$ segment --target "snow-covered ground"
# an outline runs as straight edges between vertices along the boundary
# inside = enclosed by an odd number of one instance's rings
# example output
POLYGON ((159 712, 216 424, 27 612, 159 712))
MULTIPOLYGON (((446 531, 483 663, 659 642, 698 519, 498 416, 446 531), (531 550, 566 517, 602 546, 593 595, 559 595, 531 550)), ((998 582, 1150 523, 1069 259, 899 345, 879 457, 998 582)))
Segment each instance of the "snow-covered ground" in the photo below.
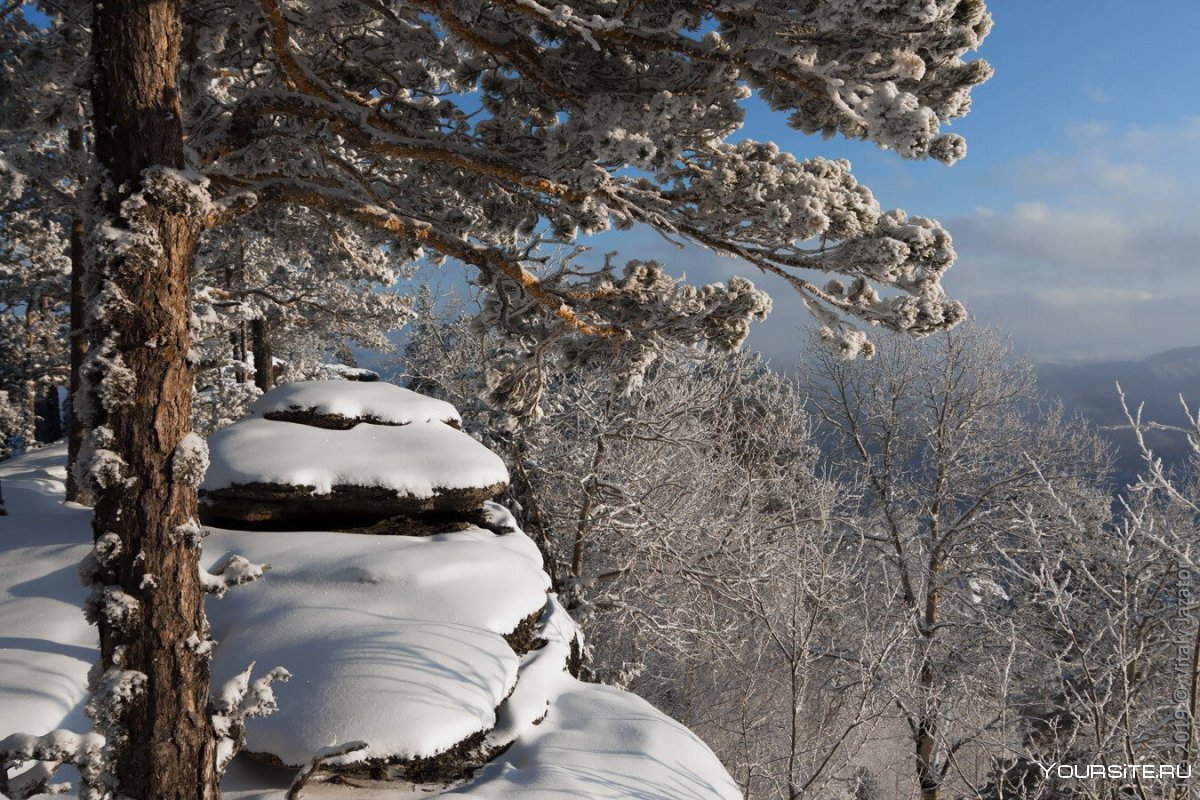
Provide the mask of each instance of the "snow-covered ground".
MULTIPOLYGON (((673 800, 739 797, 737 787, 709 749, 691 732, 630 693, 575 680, 563 669, 576 631, 565 611, 545 594, 548 585, 535 545, 519 531, 503 534, 474 528, 427 537, 381 536, 315 531, 214 531, 203 545, 208 567, 235 553, 273 567, 262 579, 207 603, 215 640, 214 688, 256 662, 256 676, 278 665, 292 672, 291 682, 276 685, 279 712, 248 723, 246 749, 293 765, 305 762, 323 748, 362 739, 369 748, 360 755, 378 759, 431 755, 474 733, 484 733, 483 748, 509 748, 464 783, 453 786, 348 779, 341 783, 311 782, 304 797, 393 799, 437 795, 485 798, 631 798, 673 800), (541 613, 537 632, 548 644, 519 656, 503 638, 523 619, 541 613)), ((41 734, 60 727, 82 732, 89 726, 82 712, 88 670, 97 655, 95 631, 83 621, 76 565, 90 549, 89 510, 64 503, 64 448, 54 447, 0 463, 0 479, 10 516, 0 517, 0 738, 17 731, 41 734)), ((268 766, 243 755, 234 760, 224 782, 226 797, 244 800, 282 800, 296 770, 268 766)))
POLYGON ((65 447, 58 446, 0 463, 0 482, 9 516, 0 517, 0 736, 19 731, 40 735, 63 726, 82 732, 89 725, 82 712, 87 672, 99 653, 96 632, 84 619, 80 608, 87 593, 78 579, 76 566, 90 550, 90 510, 61 502, 65 492, 65 447))

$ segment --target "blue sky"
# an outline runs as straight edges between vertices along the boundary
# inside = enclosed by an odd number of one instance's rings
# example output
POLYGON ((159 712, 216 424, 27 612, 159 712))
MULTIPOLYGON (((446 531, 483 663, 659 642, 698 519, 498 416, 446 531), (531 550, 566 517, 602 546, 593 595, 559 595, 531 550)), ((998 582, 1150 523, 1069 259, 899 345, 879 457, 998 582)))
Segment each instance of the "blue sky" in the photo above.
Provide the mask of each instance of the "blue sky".
MULTIPOLYGON (((1200 161, 1200 99, 1195 68, 1196 31, 1200 29, 1200 3, 1195 0, 1149 0, 1135 8, 1116 0, 994 0, 989 3, 996 25, 980 52, 995 68, 994 78, 974 91, 973 112, 950 128, 968 138, 968 158, 950 169, 933 162, 908 162, 862 142, 824 141, 789 130, 781 117, 751 103, 743 136, 773 140, 799 156, 818 155, 851 159, 858 179, 870 186, 882 205, 940 219, 954 237, 960 260, 945 278, 946 287, 979 319, 1009 332, 1017 349, 1042 360, 1076 361, 1141 356, 1179 346, 1200 345, 1200 161)), ((750 343, 786 367, 809 320, 787 289, 742 264, 695 249, 676 251, 650 232, 601 236, 597 249, 620 248, 622 257, 658 257, 694 281, 716 280, 740 272, 771 291, 777 303, 772 319, 753 332, 750 343)))

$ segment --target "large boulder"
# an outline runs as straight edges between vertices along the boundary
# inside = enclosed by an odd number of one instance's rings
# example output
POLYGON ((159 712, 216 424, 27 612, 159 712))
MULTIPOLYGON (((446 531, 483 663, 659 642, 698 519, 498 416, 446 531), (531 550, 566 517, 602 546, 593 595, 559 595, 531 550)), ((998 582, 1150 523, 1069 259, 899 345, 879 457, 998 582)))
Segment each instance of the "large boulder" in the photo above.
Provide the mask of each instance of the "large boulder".
MULTIPOLYGON (((200 646, 196 655, 211 654, 215 696, 221 704, 245 690, 245 675, 256 681, 277 665, 292 671, 291 681, 275 684, 276 715, 246 719, 246 748, 225 773, 221 787, 227 800, 284 800, 299 793, 295 770, 278 769, 254 759, 293 766, 323 758, 304 789, 303 797, 378 800, 437 796, 499 800, 558 800, 575 797, 615 800, 734 800, 742 795, 719 761, 695 735, 631 694, 574 679, 569 669, 581 650, 573 622, 552 595, 536 546, 502 507, 488 502, 480 511, 488 525, 428 536, 370 536, 314 531, 212 530, 203 543, 202 564, 226 576, 235 554, 274 567, 260 579, 206 603, 216 647, 200 646), (332 762, 322 755, 351 741, 364 743, 348 757, 332 762)), ((13 731, 88 730, 82 710, 89 666, 99 658, 96 632, 77 611, 85 592, 74 578, 78 561, 91 549, 90 510, 63 501, 66 447, 52 446, 0 463, 11 515, 0 522, 0 641, 8 645, 0 662, 0 738, 13 731)))

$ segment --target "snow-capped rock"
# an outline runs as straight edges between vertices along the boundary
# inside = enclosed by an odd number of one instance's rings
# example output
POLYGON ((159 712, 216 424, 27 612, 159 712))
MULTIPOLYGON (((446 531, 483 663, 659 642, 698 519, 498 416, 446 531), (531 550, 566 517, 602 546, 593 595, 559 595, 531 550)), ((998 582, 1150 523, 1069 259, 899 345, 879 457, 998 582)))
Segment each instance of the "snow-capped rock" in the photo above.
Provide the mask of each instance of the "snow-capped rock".
POLYGON ((495 725, 496 709, 516 686, 520 657, 504 638, 530 617, 541 616, 549 586, 536 546, 521 533, 499 535, 479 529, 424 537, 356 535, 343 533, 214 531, 204 542, 205 563, 219 563, 235 552, 252 561, 272 564, 267 578, 239 588, 208 604, 212 636, 218 642, 213 659, 213 686, 234 677, 254 661, 263 669, 283 665, 293 677, 274 689, 280 709, 270 716, 246 722, 247 749, 291 766, 304 765, 322 746, 356 740, 368 742, 367 758, 378 765, 434 756, 495 725))
POLYGON ((289 421, 326 428, 345 429, 361 423, 402 426, 414 423, 442 422, 456 428, 461 427, 461 418, 453 405, 389 383, 340 380, 316 380, 284 384, 263 394, 251 407, 251 416, 275 420, 289 421))
MULTIPOLYGON (((232 763, 222 785, 227 800, 285 800, 297 766, 313 765, 304 797, 393 800, 402 797, 552 798, 563 797, 723 800, 739 797, 738 788, 710 750, 691 731, 627 692, 578 681, 568 672, 581 646, 573 621, 552 595, 538 549, 503 508, 476 495, 449 533, 432 526, 421 535, 372 536, 344 532, 213 530, 203 542, 203 565, 219 571, 235 561, 253 567, 259 579, 209 601, 213 692, 223 698, 222 686, 245 687, 248 666, 267 674, 291 673, 290 681, 272 685, 274 714, 245 720, 245 750, 232 763), (352 746, 353 754, 322 763, 320 756, 352 746), (331 772, 348 773, 348 783, 325 782, 331 772)), ((90 725, 82 715, 88 666, 98 658, 96 636, 79 611, 84 592, 75 579, 78 561, 92 548, 88 511, 63 503, 65 449, 58 446, 0 464, 11 513, 0 521, 0 734, 66 729, 84 734, 90 725)), ((499 491, 508 476, 498 458, 462 432, 440 421, 436 405, 432 414, 386 425, 367 422, 347 429, 321 428, 258 417, 235 424, 209 439, 212 466, 204 483, 209 502, 216 492, 254 484, 272 487, 283 517, 347 486, 374 493, 371 500, 417 499, 419 511, 433 508, 452 491, 499 491)), ((362 394, 348 406, 322 388, 311 408, 345 416, 400 415, 362 394)))
MULTIPOLYGON (((308 520, 335 517, 382 519, 389 516, 439 512, 470 513, 506 488, 508 473, 500 458, 464 432, 436 421, 393 426, 363 424, 342 431, 252 417, 227 427, 209 437, 210 468, 200 490, 207 512, 218 518, 247 521, 308 520)), ((350 384, 345 386, 376 386, 381 384, 350 384)))

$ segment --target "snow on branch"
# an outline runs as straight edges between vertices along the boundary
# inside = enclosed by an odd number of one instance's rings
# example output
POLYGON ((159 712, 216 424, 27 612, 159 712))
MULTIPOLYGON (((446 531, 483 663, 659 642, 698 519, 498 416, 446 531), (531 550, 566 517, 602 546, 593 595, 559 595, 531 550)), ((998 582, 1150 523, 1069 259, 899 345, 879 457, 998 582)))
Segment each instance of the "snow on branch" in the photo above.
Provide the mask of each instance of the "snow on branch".
MULTIPOLYGON (((956 258, 950 237, 935 221, 883 209, 844 161, 798 157, 770 142, 728 141, 744 124, 744 100, 754 93, 798 131, 868 140, 903 157, 952 163, 966 154, 964 140, 944 127, 970 110, 970 91, 991 74, 984 60, 966 60, 988 34, 992 23, 983 0, 877 3, 837 0, 813 4, 717 2, 702 4, 635 4, 616 13, 602 5, 540 0, 503 0, 473 9, 437 0, 411 0, 408 14, 375 2, 355 8, 389 45, 379 48, 337 38, 322 7, 256 0, 266 35, 265 49, 245 48, 240 34, 214 35, 200 74, 216 69, 230 78, 191 115, 202 122, 188 139, 214 198, 206 217, 208 226, 264 217, 264 206, 293 207, 369 231, 410 262, 456 259, 478 270, 478 284, 496 297, 501 331, 530 344, 589 350, 626 350, 627 386, 634 386, 660 348, 637 344, 647 317, 659 344, 691 344, 707 319, 723 331, 713 341, 741 341, 748 322, 768 310, 749 289, 715 304, 709 287, 675 287, 659 279, 595 294, 584 270, 561 283, 539 268, 548 246, 572 247, 581 235, 644 224, 676 244, 695 243, 784 279, 823 326, 823 337, 843 358, 872 353, 864 327, 873 324, 919 336, 952 327, 966 317, 962 305, 946 296, 940 279, 956 258), (366 95, 350 76, 367 72, 398 76, 366 95), (237 79, 265 71, 277 76, 272 84, 237 79), (808 272, 831 273, 832 281, 809 280, 808 272)), ((535 408, 539 354, 524 353, 496 374, 500 394, 514 397, 516 408, 535 408)), ((269 236, 285 237, 284 228, 269 221, 269 236)))
POLYGON ((1161 431, 1183 435, 1192 458, 1200 457, 1200 410, 1193 412, 1183 396, 1178 397, 1187 426, 1181 426, 1143 420, 1144 403, 1138 404, 1135 410, 1131 410, 1125 392, 1118 382, 1116 388, 1126 422, 1125 426, 1112 426, 1108 429, 1131 431, 1145 466, 1145 472, 1139 476, 1134 488, 1149 492, 1159 491, 1193 514, 1200 514, 1200 503, 1182 493, 1160 457, 1156 455, 1146 440, 1146 432, 1151 431, 1161 431))
POLYGON ((539 279, 518 261, 504 254, 500 249, 474 244, 437 230, 427 223, 399 216, 382 207, 358 203, 351 197, 313 183, 293 181, 264 185, 259 192, 261 199, 297 204, 342 215, 374 228, 413 239, 432 248, 442 255, 455 258, 478 269, 486 276, 503 276, 517 283, 523 291, 553 315, 584 335, 602 338, 618 336, 624 332, 616 326, 586 320, 560 295, 545 288, 539 279))
POLYGON ((222 773, 244 743, 244 724, 246 719, 266 716, 276 711, 278 706, 272 685, 275 681, 286 682, 292 675, 283 667, 276 667, 251 682, 251 675, 255 665, 251 663, 244 671, 225 683, 212 703, 212 717, 214 729, 218 737, 217 754, 217 768, 222 773))
POLYGON ((79 796, 85 800, 102 800, 107 796, 100 779, 106 765, 104 753, 105 737, 94 732, 81 735, 60 729, 41 736, 17 733, 0 740, 0 798, 8 797, 12 800, 21 800, 40 794, 62 794, 69 790, 69 784, 48 784, 61 765, 72 765, 78 769, 83 783, 79 796), (31 761, 39 762, 12 782, 8 777, 9 771, 31 761))
POLYGON ((172 479, 197 488, 202 482, 209 463, 208 447, 203 437, 194 432, 188 432, 177 444, 172 455, 172 479))
POLYGON ((140 612, 140 603, 138 599, 123 591, 118 585, 94 585, 93 591, 85 602, 84 609, 85 617, 90 624, 98 625, 102 620, 115 630, 128 631, 140 612))
POLYGON ((299 800, 302 790, 311 778, 324 767, 341 767, 360 762, 365 759, 368 743, 361 741, 352 741, 339 745, 335 745, 322 749, 297 773, 286 795, 286 800, 299 800))
POLYGON ((221 561, 214 571, 210 572, 200 567, 200 580, 205 591, 220 598, 230 588, 248 583, 258 579, 271 568, 270 563, 260 564, 254 564, 240 555, 232 554, 221 561))
POLYGON ((157 164, 145 170, 142 175, 143 192, 146 198, 156 206, 182 216, 197 218, 205 218, 213 211, 212 200, 207 190, 209 181, 197 172, 174 169, 157 164))
POLYGON ((17 200, 25 191, 27 176, 10 161, 0 156, 0 200, 17 200))

